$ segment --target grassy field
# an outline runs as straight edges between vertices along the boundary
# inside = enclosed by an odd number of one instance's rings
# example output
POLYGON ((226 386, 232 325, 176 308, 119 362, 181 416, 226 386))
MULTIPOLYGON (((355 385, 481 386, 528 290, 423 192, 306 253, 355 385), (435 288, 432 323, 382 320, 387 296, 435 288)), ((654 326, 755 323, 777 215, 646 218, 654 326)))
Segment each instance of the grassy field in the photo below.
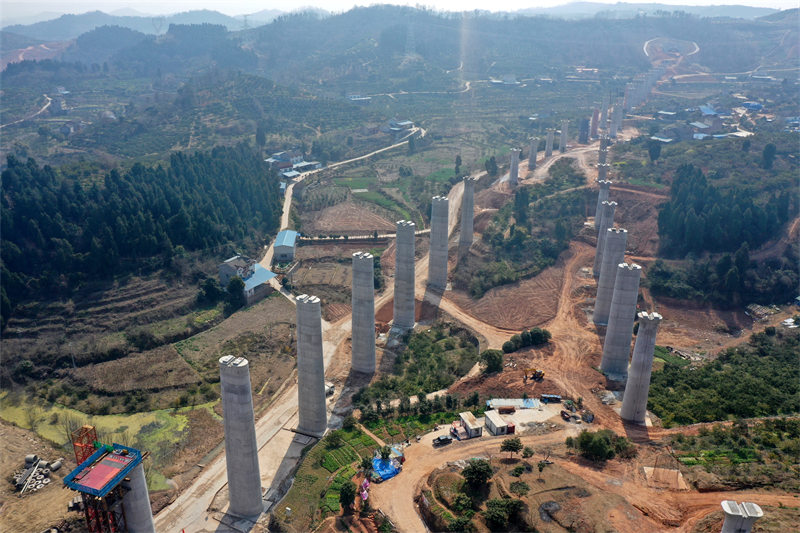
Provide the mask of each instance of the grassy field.
POLYGON ((376 177, 361 176, 363 177, 348 177, 336 178, 332 181, 338 186, 342 186, 354 189, 365 189, 377 182, 376 177))
POLYGON ((187 435, 189 422, 189 413, 193 410, 204 410, 210 413, 212 417, 219 418, 213 410, 217 400, 192 407, 159 410, 132 414, 120 415, 91 416, 79 411, 58 404, 44 405, 32 402, 28 399, 3 391, 0 395, 0 418, 25 429, 31 429, 39 436, 62 448, 65 453, 72 453, 68 431, 86 423, 96 426, 99 439, 105 443, 115 442, 137 447, 151 452, 153 467, 150 472, 149 489, 154 490, 163 490, 168 488, 164 475, 159 471, 168 465, 169 456, 163 452, 181 447, 187 435))

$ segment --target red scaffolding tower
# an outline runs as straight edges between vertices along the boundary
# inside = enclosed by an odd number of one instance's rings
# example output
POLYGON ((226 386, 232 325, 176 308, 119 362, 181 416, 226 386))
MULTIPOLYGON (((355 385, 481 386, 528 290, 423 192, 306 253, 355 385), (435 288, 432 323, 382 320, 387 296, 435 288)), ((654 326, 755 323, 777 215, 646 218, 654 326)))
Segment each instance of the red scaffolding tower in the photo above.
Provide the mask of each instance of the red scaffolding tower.
MULTIPOLYGON (((126 533, 127 529, 120 503, 124 493, 123 488, 118 485, 102 498, 85 493, 81 493, 84 505, 87 528, 90 533, 126 533)), ((85 425, 72 433, 72 441, 77 463, 79 466, 94 454, 102 445, 98 440, 96 429, 94 426, 85 425)))

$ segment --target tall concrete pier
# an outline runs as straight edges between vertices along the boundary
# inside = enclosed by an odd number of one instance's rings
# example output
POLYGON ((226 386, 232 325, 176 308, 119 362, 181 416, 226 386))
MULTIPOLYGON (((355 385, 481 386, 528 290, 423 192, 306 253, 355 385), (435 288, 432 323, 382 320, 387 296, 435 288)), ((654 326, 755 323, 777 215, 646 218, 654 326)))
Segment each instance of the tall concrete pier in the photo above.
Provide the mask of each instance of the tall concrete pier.
POLYGON ((597 165, 598 171, 598 181, 602 181, 607 180, 608 171, 610 168, 610 164, 606 163, 600 163, 597 165))
POLYGON ((536 161, 538 153, 538 149, 539 139, 535 137, 530 139, 530 143, 528 163, 528 168, 531 173, 536 169, 536 161))
POLYGON ((374 294, 374 259, 372 255, 366 252, 356 252, 352 256, 352 371, 372 374, 375 370, 375 317, 374 294))
POLYGON ((510 150, 509 159, 510 168, 509 173, 509 182, 512 187, 516 187, 518 185, 519 163, 521 150, 517 148, 513 148, 510 150))
MULTIPOLYGON (((445 196, 433 196, 431 203, 431 232, 429 256, 428 285, 442 290, 446 288, 447 280, 448 256, 449 199, 445 196)), ((512 150, 512 154, 516 153, 518 156, 519 151, 512 150)))
MULTIPOLYGON (((609 197, 610 189, 612 182, 609 180, 602 179, 598 179, 598 183, 599 189, 598 198, 596 206, 595 221, 595 225, 598 226, 602 212, 602 203, 608 201, 609 197)), ((600 176, 600 171, 598 168, 600 176)))
POLYGON ((604 93, 602 97, 600 112, 599 124, 600 128, 605 130, 607 128, 608 116, 609 100, 608 93, 604 93))
POLYGON ((622 119, 622 107, 620 103, 616 103, 613 108, 611 114, 609 130, 609 136, 612 138, 616 138, 618 134, 618 130, 621 129, 622 119))
POLYGON ((219 359, 221 391, 225 437, 225 453, 230 507, 229 513, 239 516, 257 516, 263 511, 262 492, 254 418, 249 367, 248 359, 228 355, 219 359))
POLYGON ((640 266, 635 264, 621 263, 618 267, 606 334, 601 365, 601 370, 606 374, 608 378, 617 381, 626 381, 631 340, 635 316, 641 270, 640 266))
POLYGON ((554 135, 554 129, 548 128, 546 131, 545 158, 548 158, 552 156, 553 149, 554 135))
POLYGON ((139 464, 130 473, 129 477, 130 481, 123 481, 122 486, 128 490, 122 501, 122 505, 128 533, 155 533, 155 528, 143 466, 139 464))
POLYGON ((638 313, 639 321, 639 326, 625 389, 621 414, 621 419, 638 424, 644 424, 647 406, 657 330, 662 319, 660 314, 643 312, 638 313))
POLYGON ((598 160, 599 164, 607 164, 608 154, 608 150, 606 149, 600 149, 598 152, 598 160))
POLYGON ((298 432, 320 437, 324 434, 327 426, 327 420, 325 392, 320 298, 304 294, 296 298, 297 316, 297 356, 299 415, 298 432))
POLYGON ((474 230, 474 188, 477 178, 468 177, 464 177, 464 189, 462 197, 460 228, 459 247, 464 247, 468 248, 473 244, 474 230))
POLYGON ((415 251, 415 225, 412 221, 401 220, 396 223, 395 277, 393 313, 393 326, 400 330, 413 328, 415 321, 415 263, 414 259, 415 251))
POLYGON ((759 505, 749 502, 743 502, 739 505, 736 501, 726 500, 721 502, 721 504, 725 517, 721 533, 751 533, 754 523, 763 516, 763 512, 759 505))
POLYGON ((624 261, 624 254, 627 241, 627 230, 619 228, 609 228, 604 239, 604 247, 593 314, 593 322, 598 325, 607 325, 611 306, 618 265, 624 261))
POLYGON ((595 260, 593 266, 593 275, 595 279, 599 278, 604 248, 605 238, 607 234, 607 229, 613 227, 614 216, 617 203, 612 201, 605 201, 601 203, 601 212, 599 222, 596 219, 595 226, 598 232, 597 237, 597 242, 595 260))
POLYGON ((600 136, 600 149, 607 149, 610 145, 610 139, 608 135, 604 134, 600 136))
POLYGON ((561 129, 559 149, 561 153, 565 153, 567 149, 568 131, 569 121, 565 119, 561 121, 561 129))
POLYGON ((593 109, 593 110, 590 122, 590 138, 598 138, 599 116, 600 114, 598 109, 593 109))

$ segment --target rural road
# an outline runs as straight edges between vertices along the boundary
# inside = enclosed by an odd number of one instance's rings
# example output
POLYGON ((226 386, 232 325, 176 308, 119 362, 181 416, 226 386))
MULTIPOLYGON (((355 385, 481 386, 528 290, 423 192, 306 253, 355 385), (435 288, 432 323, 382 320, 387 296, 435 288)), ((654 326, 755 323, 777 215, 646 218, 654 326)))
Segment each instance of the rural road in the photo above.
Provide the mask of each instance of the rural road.
POLYGON ((38 111, 27 117, 20 119, 16 121, 1 125, 0 124, 0 129, 13 125, 18 124, 25 121, 33 118, 39 115, 48 109, 52 102, 52 100, 47 94, 43 94, 43 95, 47 101, 38 111))
MULTIPOLYGON (((268 488, 276 486, 290 475, 293 467, 300 458, 306 440, 290 431, 297 424, 298 392, 296 381, 290 383, 277 395, 261 417, 256 422, 256 434, 259 447, 259 462, 263 487, 268 488)), ((208 463, 196 480, 180 494, 177 499, 157 514, 155 520, 157 531, 166 533, 186 531, 195 533, 234 531, 218 521, 220 514, 211 510, 215 497, 227 485, 227 476, 224 451, 208 463)), ((350 318, 346 317, 333 324, 322 320, 324 365, 327 370, 339 345, 350 336, 350 318)), ((281 229, 287 229, 294 185, 309 176, 324 169, 303 173, 299 179, 287 186, 281 219, 281 229)), ((326 169, 365 159, 407 143, 407 138, 419 131, 421 136, 427 133, 422 128, 415 128, 402 141, 359 157, 330 165, 326 169)), ((270 267, 274 251, 271 244, 260 262, 266 269, 270 267)), ((294 297, 281 289, 282 294, 294 303, 294 297)), ((384 292, 391 297, 392 287, 384 292)), ((275 281, 274 287, 282 289, 275 281)))

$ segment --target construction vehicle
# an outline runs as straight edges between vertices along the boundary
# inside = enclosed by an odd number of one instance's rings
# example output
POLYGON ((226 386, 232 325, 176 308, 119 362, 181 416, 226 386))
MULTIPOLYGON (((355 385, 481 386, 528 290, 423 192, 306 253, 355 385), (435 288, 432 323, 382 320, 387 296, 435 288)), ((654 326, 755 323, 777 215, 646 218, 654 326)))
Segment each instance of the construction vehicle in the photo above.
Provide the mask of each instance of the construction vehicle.
POLYGON ((524 376, 526 380, 531 379, 537 381, 541 381, 544 377, 545 374, 543 370, 538 369, 534 368, 528 368, 524 370, 524 376))

